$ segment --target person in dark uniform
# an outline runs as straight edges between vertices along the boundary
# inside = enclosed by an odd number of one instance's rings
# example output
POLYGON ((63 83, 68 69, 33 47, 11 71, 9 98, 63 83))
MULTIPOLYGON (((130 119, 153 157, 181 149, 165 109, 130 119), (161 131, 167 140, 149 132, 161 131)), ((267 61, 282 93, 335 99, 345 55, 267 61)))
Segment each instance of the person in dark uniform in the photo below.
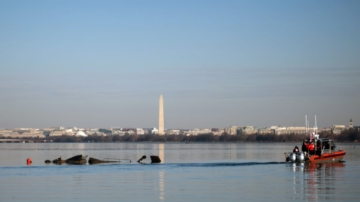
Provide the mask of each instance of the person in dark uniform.
POLYGON ((293 153, 297 153, 295 154, 299 153, 299 149, 296 145, 293 150, 293 153))

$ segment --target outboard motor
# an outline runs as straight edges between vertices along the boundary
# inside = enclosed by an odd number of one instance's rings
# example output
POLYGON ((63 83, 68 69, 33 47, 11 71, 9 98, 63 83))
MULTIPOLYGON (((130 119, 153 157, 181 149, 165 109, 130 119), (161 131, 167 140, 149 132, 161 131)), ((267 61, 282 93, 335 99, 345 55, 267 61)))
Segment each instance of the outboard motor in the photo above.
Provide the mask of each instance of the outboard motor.
POLYGON ((298 153, 296 157, 297 161, 304 161, 305 159, 305 157, 303 153, 298 153))
POLYGON ((291 162, 295 162, 296 160, 296 154, 294 153, 290 153, 289 158, 289 159, 291 162))

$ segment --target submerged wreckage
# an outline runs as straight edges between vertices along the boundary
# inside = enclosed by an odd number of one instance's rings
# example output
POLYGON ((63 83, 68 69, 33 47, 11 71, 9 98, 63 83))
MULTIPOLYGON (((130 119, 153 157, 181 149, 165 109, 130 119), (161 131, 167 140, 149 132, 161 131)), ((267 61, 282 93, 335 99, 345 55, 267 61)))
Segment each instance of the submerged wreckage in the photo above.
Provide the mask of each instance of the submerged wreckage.
POLYGON ((124 161, 131 163, 131 160, 129 159, 118 159, 110 158, 106 158, 102 160, 97 159, 92 157, 89 157, 89 164, 94 164, 109 163, 122 163, 124 161))
MULTIPOLYGON (((65 160, 64 160, 60 157, 53 160, 54 161, 49 160, 45 160, 45 163, 51 163, 51 162, 55 164, 62 164, 67 163, 65 164, 83 165, 89 163, 90 165, 93 164, 115 163, 129 163, 133 162, 129 159, 124 159, 106 158, 101 160, 96 158, 91 157, 90 156, 88 161, 86 160, 87 156, 81 155, 78 155, 74 156, 65 160)), ((157 156, 150 156, 151 162, 152 163, 160 163, 161 161, 159 157, 157 156)), ((142 163, 141 160, 146 159, 146 156, 144 155, 136 162, 141 163, 142 163)))
POLYGON ((51 162, 55 164, 61 164, 65 163, 70 164, 75 164, 82 165, 87 163, 87 159, 86 161, 87 156, 79 155, 75 155, 77 156, 74 156, 65 160, 64 160, 60 157, 56 159, 52 160, 54 161, 46 160, 45 163, 51 163, 51 162))
MULTIPOLYGON (((152 163, 161 163, 161 159, 157 156, 150 156, 151 162, 152 163)), ((146 155, 144 155, 136 162, 141 163, 142 163, 142 160, 146 159, 146 155)))

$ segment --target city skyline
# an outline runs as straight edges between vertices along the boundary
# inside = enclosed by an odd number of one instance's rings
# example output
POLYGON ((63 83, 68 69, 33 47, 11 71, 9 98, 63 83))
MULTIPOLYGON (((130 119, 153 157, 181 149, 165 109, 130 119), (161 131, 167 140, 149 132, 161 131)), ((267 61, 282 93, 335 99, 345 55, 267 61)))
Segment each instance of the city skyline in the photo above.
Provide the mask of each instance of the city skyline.
MULTIPOLYGON (((161 133, 160 131, 172 130, 174 129, 178 130, 178 129, 182 130, 203 129, 223 129, 235 127, 253 127, 256 129, 265 129, 275 127, 284 128, 282 127, 289 128, 306 128, 310 131, 316 128, 317 129, 321 129, 341 127, 351 127, 355 126, 356 128, 360 127, 360 126, 356 125, 356 122, 354 126, 354 124, 352 118, 347 122, 334 124, 328 126, 320 127, 315 125, 317 124, 312 124, 308 122, 308 124, 304 123, 304 125, 295 125, 297 124, 291 125, 274 125, 263 127, 258 127, 256 124, 248 125, 239 124, 235 125, 230 125, 222 127, 207 127, 181 128, 167 128, 163 127, 163 130, 158 130, 157 134, 163 135, 165 132, 161 133)), ((151 130, 155 128, 156 129, 160 129, 161 124, 160 115, 160 102, 159 104, 159 123, 158 128, 154 127, 143 127, 139 126, 135 127, 120 126, 102 127, 78 127, 74 125, 70 126, 58 125, 59 126, 52 125, 54 126, 40 127, 26 127, 4 128, 0 128, 1 129, 9 130, 16 129, 34 129, 59 128, 63 128, 62 130, 68 129, 72 129, 74 128, 83 130, 84 129, 102 129, 100 128, 107 129, 135 129, 139 128, 143 129, 147 129, 151 130)))
POLYGON ((330 127, 334 124, 347 124, 351 117, 357 126, 360 119, 360 79, 360 25, 360 1, 354 1, 205 1, 183 1, 179 2, 157 1, 152 2, 102 1, 30 1, 0 1, 0 8, 0 54, 0 128, 41 128, 57 126, 92 128, 107 128, 115 126, 152 128, 158 125, 158 94, 166 95, 166 128, 202 128, 255 125, 259 128, 275 125, 288 126, 304 126, 304 116, 308 114, 310 125, 314 124, 313 116, 317 114, 317 124, 320 128, 330 127))

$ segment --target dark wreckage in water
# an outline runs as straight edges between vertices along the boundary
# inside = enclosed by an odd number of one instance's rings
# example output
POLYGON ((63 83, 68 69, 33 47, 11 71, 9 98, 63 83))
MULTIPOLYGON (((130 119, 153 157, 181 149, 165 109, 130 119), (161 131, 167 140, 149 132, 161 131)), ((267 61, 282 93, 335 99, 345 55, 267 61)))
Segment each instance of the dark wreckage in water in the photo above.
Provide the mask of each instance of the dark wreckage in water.
MULTIPOLYGON (((78 155, 74 156, 65 160, 60 157, 53 160, 54 161, 46 160, 45 163, 51 163, 51 162, 55 164, 67 164, 80 165, 84 165, 88 163, 91 165, 91 164, 95 164, 114 163, 129 163, 133 162, 129 159, 119 159, 111 158, 99 159, 91 157, 90 156, 88 162, 87 160, 87 156, 81 155, 78 155)), ((150 156, 151 162, 152 163, 161 163, 161 161, 159 157, 157 156, 150 156)), ((146 156, 144 155, 136 162, 141 163, 142 163, 141 160, 146 159, 146 156)))

